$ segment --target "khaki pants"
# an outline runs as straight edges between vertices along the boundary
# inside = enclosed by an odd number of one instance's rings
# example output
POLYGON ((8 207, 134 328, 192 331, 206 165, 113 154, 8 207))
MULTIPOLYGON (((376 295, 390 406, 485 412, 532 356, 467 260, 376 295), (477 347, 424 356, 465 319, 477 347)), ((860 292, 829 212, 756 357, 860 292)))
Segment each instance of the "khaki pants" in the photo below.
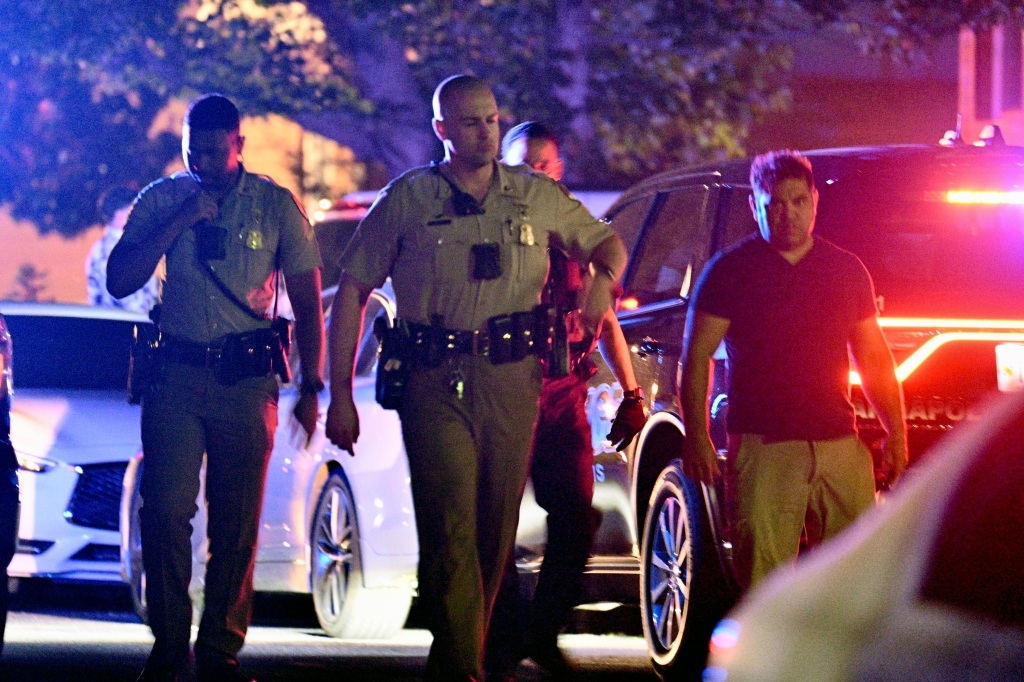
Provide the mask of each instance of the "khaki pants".
POLYGON ((196 643, 196 655, 214 661, 233 660, 242 646, 250 618, 253 596, 252 578, 265 475, 277 422, 278 385, 274 376, 244 379, 229 387, 217 383, 214 371, 167 362, 156 385, 145 395, 142 416, 142 439, 145 459, 141 483, 142 506, 140 513, 142 547, 149 621, 155 641, 148 665, 181 669, 188 657, 192 607, 188 591, 191 573, 191 520, 195 514, 203 454, 207 454, 206 494, 208 509, 209 556, 206 569, 204 610, 196 643))
POLYGON ((520 502, 528 471, 531 435, 537 416, 542 373, 535 357, 495 366, 486 357, 458 356, 436 368, 415 368, 410 376, 400 412, 404 440, 408 454, 419 541, 419 592, 434 639, 428 659, 427 680, 465 679, 468 674, 483 680, 482 660, 484 640, 492 604, 500 583, 505 562, 515 540, 520 502), (456 366, 464 378, 465 389, 461 401, 450 388, 456 366))
POLYGON ((600 512, 592 508, 594 485, 594 453, 586 410, 588 379, 574 372, 567 377, 545 380, 540 399, 540 410, 533 441, 530 472, 537 503, 547 514, 547 542, 532 605, 521 602, 515 557, 509 557, 491 618, 486 649, 485 663, 489 674, 514 671, 528 650, 529 640, 543 646, 556 644, 558 635, 568 622, 582 592, 583 579, 593 539, 600 522, 600 512))
POLYGON ((875 503, 872 458, 866 447, 854 435, 832 440, 765 442, 762 436, 751 434, 729 435, 729 507, 734 533, 734 562, 741 587, 747 588, 759 582, 777 566, 793 560, 799 551, 801 534, 806 529, 808 546, 814 546, 834 536, 875 503))

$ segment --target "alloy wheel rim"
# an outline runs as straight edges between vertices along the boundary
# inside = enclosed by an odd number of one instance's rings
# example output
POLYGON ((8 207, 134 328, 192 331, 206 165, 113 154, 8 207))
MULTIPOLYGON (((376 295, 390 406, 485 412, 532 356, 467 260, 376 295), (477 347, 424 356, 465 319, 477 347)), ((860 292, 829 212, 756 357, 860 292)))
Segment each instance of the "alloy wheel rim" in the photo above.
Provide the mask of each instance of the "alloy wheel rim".
POLYGON ((650 555, 650 571, 648 581, 649 611, 647 615, 656 643, 662 651, 670 651, 681 638, 690 592, 690 566, 691 540, 687 529, 685 509, 678 498, 672 497, 665 500, 657 516, 657 527, 654 531, 653 546, 650 555))
POLYGON ((318 576, 318 590, 323 613, 333 618, 338 618, 345 604, 352 564, 352 530, 350 522, 351 516, 347 503, 341 490, 335 485, 330 491, 326 509, 318 521, 318 529, 316 541, 317 556, 316 561, 318 576))

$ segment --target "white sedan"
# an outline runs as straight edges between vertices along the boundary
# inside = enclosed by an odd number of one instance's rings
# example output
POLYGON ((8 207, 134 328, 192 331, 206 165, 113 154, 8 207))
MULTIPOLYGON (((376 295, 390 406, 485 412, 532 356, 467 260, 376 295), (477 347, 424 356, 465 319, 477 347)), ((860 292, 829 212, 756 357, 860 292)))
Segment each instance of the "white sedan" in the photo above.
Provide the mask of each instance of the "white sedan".
MULTIPOLYGON (((279 403, 279 424, 268 472, 259 535, 254 581, 257 592, 311 593, 319 623, 330 636, 351 638, 387 638, 404 626, 415 591, 418 548, 408 469, 397 412, 384 410, 373 400, 377 342, 370 333, 373 319, 380 314, 394 320, 394 306, 389 291, 377 290, 368 303, 366 330, 359 352, 354 388, 363 436, 355 447, 355 458, 328 443, 322 430, 329 396, 326 390, 321 396, 321 415, 316 432, 306 448, 292 436, 290 418, 298 394, 296 385, 283 385, 279 403)), ((130 584, 139 614, 145 618, 144 578, 138 527, 140 454, 132 459, 125 474, 121 513, 122 525, 121 548, 124 577, 130 584)), ((193 524, 193 602, 201 608, 206 555, 205 507, 200 490, 199 513, 193 524)))
POLYGON ((131 334, 135 324, 149 322, 144 316, 119 310, 60 304, 3 302, 0 307, 10 330, 13 348, 13 389, 11 439, 18 457, 21 506, 18 546, 8 572, 12 577, 119 583, 120 575, 118 514, 122 479, 128 461, 140 450, 139 407, 127 404, 125 387, 131 334))

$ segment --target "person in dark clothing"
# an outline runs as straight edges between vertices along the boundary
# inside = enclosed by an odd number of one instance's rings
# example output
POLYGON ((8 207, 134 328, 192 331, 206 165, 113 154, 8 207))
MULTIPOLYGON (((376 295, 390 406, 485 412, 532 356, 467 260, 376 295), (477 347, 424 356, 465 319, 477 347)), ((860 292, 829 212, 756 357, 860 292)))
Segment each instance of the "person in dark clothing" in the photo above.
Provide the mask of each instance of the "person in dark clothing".
POLYGON ((16 551, 18 536, 19 506, 19 487, 17 473, 18 468, 17 459, 10 438, 10 418, 12 383, 12 342, 2 315, 0 315, 0 569, 2 567, 0 591, 0 652, 2 652, 9 602, 8 579, 8 567, 16 551))
POLYGON ((728 487, 736 501, 726 506, 732 514, 734 565, 742 588, 761 581, 774 568, 796 557, 804 530, 810 547, 834 536, 875 503, 872 457, 857 437, 853 409, 849 399, 849 356, 853 358, 867 395, 887 432, 883 458, 890 483, 901 475, 907 464, 907 441, 901 389, 895 375, 893 358, 877 322, 873 286, 868 272, 857 257, 813 235, 818 201, 810 160, 796 152, 782 151, 757 156, 752 165, 750 207, 761 231, 714 257, 701 273, 690 304, 685 332, 680 400, 687 434, 683 450, 684 471, 694 480, 710 484, 719 472, 717 454, 710 438, 707 401, 710 360, 724 338, 729 360, 728 487))
MULTIPOLYGON (((567 317, 573 351, 568 376, 544 379, 541 394, 539 416, 533 439, 530 473, 537 502, 547 513, 548 539, 532 604, 521 604, 515 556, 510 556, 496 601, 488 637, 486 656, 489 680, 514 680, 516 666, 525 655, 552 672, 564 672, 567 664, 557 645, 558 634, 564 629, 581 595, 583 575, 601 515, 591 507, 594 489, 591 431, 586 412, 588 381, 597 370, 589 356, 597 344, 624 391, 608 440, 622 450, 644 426, 643 394, 634 376, 629 349, 613 310, 608 309, 597 336, 583 333, 576 309, 591 279, 588 271, 569 262, 562 252, 552 249, 548 288, 559 307, 571 311, 567 317)), ((502 162, 512 166, 523 164, 560 182, 564 169, 555 132, 542 123, 528 121, 511 128, 502 139, 502 162)))

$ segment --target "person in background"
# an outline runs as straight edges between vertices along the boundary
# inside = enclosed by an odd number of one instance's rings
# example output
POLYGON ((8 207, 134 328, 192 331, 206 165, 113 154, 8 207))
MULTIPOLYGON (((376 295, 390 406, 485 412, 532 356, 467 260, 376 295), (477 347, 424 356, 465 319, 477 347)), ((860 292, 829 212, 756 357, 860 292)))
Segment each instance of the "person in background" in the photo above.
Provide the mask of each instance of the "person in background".
POLYGON ((192 566, 190 537, 205 452, 209 550, 206 572, 204 609, 193 651, 198 682, 242 682, 251 679, 240 671, 237 655, 244 643, 252 609, 255 554, 264 483, 278 419, 278 387, 272 343, 278 338, 267 313, 279 272, 284 275, 295 315, 296 338, 303 371, 294 417, 309 439, 316 427, 324 348, 319 254, 312 227, 293 195, 267 178, 247 172, 240 161, 243 146, 238 109, 225 96, 210 93, 193 101, 184 117, 182 147, 186 170, 150 184, 136 199, 123 235, 109 258, 107 287, 119 299, 143 286, 161 258, 166 257, 167 278, 159 317, 161 365, 154 383, 143 395, 142 420, 141 536, 149 620, 155 641, 140 680, 191 680, 190 642, 192 611, 188 588, 192 566))
POLYGON ((729 490, 735 493, 735 502, 726 505, 732 515, 734 561, 741 589, 758 583, 775 568, 796 558, 804 531, 810 548, 832 537, 876 503, 872 456, 857 436, 849 389, 850 356, 862 379, 864 391, 887 433, 883 456, 885 482, 892 484, 907 467, 907 439, 901 387, 895 376, 893 358, 878 324, 872 280, 859 258, 814 235, 818 198, 810 160, 795 151, 768 152, 754 159, 750 173, 752 193, 748 201, 760 231, 714 257, 701 273, 688 310, 679 396, 687 434, 683 449, 684 472, 695 481, 710 484, 719 471, 717 453, 709 435, 708 405, 709 369, 713 354, 724 339, 729 361, 728 464, 729 490))
POLYGON ((10 419, 12 386, 12 341, 2 314, 0 317, 0 570, 0 649, 2 653, 9 603, 9 593, 7 569, 17 549, 20 504, 17 457, 10 439, 11 424, 10 419))
POLYGON ((397 402, 408 459, 420 546, 419 594, 433 638, 426 670, 427 681, 482 680, 484 644, 492 605, 515 537, 520 503, 528 472, 531 435, 537 415, 542 370, 532 325, 546 279, 549 245, 567 250, 579 265, 591 264, 597 273, 581 312, 584 327, 593 333, 612 302, 611 294, 625 266, 625 251, 619 239, 546 176, 498 163, 499 113, 493 93, 484 81, 464 74, 446 79, 435 89, 433 129, 446 150, 442 163, 408 171, 383 189, 340 258, 341 274, 329 335, 332 380, 326 432, 334 444, 352 453, 360 431, 352 393, 352 369, 366 299, 391 276, 399 314, 397 328, 405 333, 402 354, 380 362, 388 372, 408 362, 403 393, 397 402))
POLYGON ((86 269, 88 304, 93 305, 121 308, 147 314, 159 302, 161 286, 160 275, 156 272, 136 291, 120 299, 111 295, 107 289, 107 264, 110 254, 122 236, 137 191, 125 185, 118 185, 109 189, 101 195, 98 204, 98 210, 104 223, 104 229, 101 238, 95 242, 91 248, 86 261, 86 269))
MULTIPOLYGON (((488 635, 486 660, 489 680, 514 680, 517 663, 527 655, 550 672, 564 673, 568 666, 557 644, 558 634, 564 629, 581 594, 583 575, 601 515, 592 506, 594 487, 591 430, 586 411, 588 381, 598 369, 589 356, 597 344, 624 392, 608 439, 619 449, 625 448, 644 425, 643 391, 636 382, 627 344, 612 307, 604 314, 598 336, 585 333, 579 321, 578 307, 592 281, 588 269, 569 263, 564 251, 552 249, 548 288, 561 309, 572 311, 565 318, 571 342, 570 372, 566 377, 544 378, 537 424, 533 439, 530 473, 537 502, 547 513, 548 540, 532 605, 520 604, 518 572, 511 554, 497 598, 488 635)), ((564 167, 555 133, 543 123, 528 121, 509 129, 501 142, 502 161, 509 166, 526 165, 560 183, 564 167)))

